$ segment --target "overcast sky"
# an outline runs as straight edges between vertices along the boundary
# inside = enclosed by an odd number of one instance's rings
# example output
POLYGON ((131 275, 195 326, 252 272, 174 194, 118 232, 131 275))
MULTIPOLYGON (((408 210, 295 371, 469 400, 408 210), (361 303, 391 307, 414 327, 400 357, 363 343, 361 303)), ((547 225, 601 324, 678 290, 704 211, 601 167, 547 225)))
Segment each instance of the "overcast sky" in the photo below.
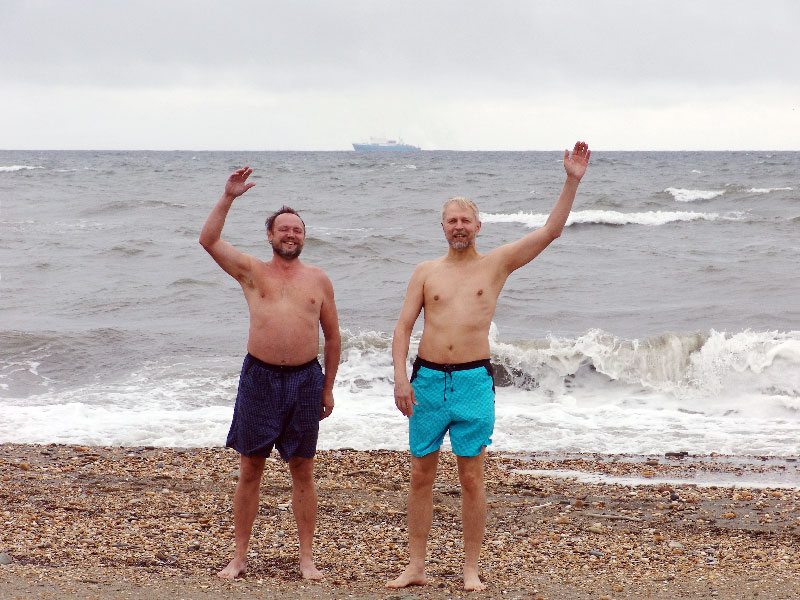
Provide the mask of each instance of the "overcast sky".
POLYGON ((40 149, 344 150, 371 136, 399 137, 428 149, 481 150, 551 150, 571 146, 579 138, 603 150, 800 150, 800 3, 795 0, 546 1, 528 0, 308 0, 215 2, 200 0, 0 0, 0 149, 40 149))

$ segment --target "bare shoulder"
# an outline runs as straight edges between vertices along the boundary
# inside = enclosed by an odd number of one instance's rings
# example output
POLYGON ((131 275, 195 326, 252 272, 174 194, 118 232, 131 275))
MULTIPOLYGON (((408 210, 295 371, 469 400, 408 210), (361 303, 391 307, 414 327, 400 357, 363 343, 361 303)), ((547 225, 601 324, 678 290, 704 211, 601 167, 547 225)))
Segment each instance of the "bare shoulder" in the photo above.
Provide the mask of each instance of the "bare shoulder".
POLYGON ((422 262, 417 265, 412 275, 412 279, 417 279, 424 280, 436 271, 437 267, 441 266, 443 259, 442 257, 439 258, 422 262))
POLYGON ((428 273, 434 271, 444 265, 446 255, 428 261, 424 261, 418 264, 417 270, 421 272, 428 273))
POLYGON ((317 284, 327 289, 333 287, 329 277, 327 275, 321 268, 302 263, 309 277, 317 284))

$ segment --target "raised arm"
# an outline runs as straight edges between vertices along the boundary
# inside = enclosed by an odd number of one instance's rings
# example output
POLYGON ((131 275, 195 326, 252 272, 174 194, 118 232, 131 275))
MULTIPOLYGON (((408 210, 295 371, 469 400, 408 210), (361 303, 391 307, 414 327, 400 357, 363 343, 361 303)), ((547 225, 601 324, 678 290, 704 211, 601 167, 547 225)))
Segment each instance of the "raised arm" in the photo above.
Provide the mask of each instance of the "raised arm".
POLYGON ((341 350, 341 338, 338 321, 338 314, 335 304, 333 287, 329 279, 323 275, 324 296, 320 312, 320 322, 324 337, 324 357, 325 381, 323 389, 323 399, 320 420, 330 416, 334 407, 333 387, 340 360, 341 350))
POLYGON ((415 403, 413 388, 409 381, 406 364, 410 343, 410 338, 413 327, 422 309, 424 296, 424 275, 425 263, 421 263, 415 270, 410 280, 404 302, 393 334, 392 351, 395 385, 395 400, 397 408, 407 417, 412 416, 415 403))
POLYGON ((199 242, 204 248, 224 270, 235 278, 240 279, 243 273, 249 269, 249 257, 221 238, 221 234, 228 213, 234 200, 256 184, 245 182, 252 172, 251 167, 243 167, 232 174, 227 180, 224 193, 213 208, 206 221, 200 235, 199 242))
POLYGON ((591 153, 586 142, 576 142, 571 156, 567 149, 564 153, 564 166, 566 173, 566 179, 560 195, 545 224, 540 228, 528 234, 519 240, 498 248, 490 254, 496 253, 506 275, 530 262, 552 242, 560 236, 570 213, 576 194, 578 186, 586 170, 591 153))

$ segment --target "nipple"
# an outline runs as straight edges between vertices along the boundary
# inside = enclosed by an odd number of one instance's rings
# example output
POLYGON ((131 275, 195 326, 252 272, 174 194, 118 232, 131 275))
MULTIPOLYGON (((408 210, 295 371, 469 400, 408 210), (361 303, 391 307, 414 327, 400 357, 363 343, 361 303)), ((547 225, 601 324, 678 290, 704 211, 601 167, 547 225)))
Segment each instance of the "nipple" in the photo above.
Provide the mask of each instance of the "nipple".
POLYGON ((483 294, 483 290, 481 288, 479 291, 478 289, 477 295, 479 295, 479 296, 483 294))
POLYGON ((440 300, 439 299, 439 295, 434 295, 434 298, 432 298, 436 301, 440 300))

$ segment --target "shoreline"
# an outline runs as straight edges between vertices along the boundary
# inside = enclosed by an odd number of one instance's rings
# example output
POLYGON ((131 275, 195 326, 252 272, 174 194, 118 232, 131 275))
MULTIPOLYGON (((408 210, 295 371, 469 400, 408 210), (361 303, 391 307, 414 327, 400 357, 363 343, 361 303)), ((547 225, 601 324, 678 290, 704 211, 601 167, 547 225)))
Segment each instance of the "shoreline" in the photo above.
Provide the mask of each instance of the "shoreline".
POLYGON ((237 453, 223 448, 102 447, 0 443, 0 517, 4 526, 0 549, 12 562, 0 567, 0 596, 12 598, 217 598, 320 598, 393 599, 479 597, 566 599, 695 597, 736 598, 791 598, 800 596, 800 467, 796 457, 656 456, 488 452, 486 474, 488 513, 481 568, 487 591, 468 593, 461 589, 460 491, 453 454, 443 451, 434 492, 434 521, 428 545, 428 586, 386 591, 383 584, 403 570, 407 557, 405 506, 410 462, 407 451, 319 450, 315 470, 319 499, 315 557, 326 578, 321 584, 301 581, 296 563, 297 539, 290 507, 291 480, 281 460, 268 458, 261 489, 261 503, 250 549, 250 569, 245 577, 229 583, 215 577, 233 555, 232 500, 238 468, 237 453))

